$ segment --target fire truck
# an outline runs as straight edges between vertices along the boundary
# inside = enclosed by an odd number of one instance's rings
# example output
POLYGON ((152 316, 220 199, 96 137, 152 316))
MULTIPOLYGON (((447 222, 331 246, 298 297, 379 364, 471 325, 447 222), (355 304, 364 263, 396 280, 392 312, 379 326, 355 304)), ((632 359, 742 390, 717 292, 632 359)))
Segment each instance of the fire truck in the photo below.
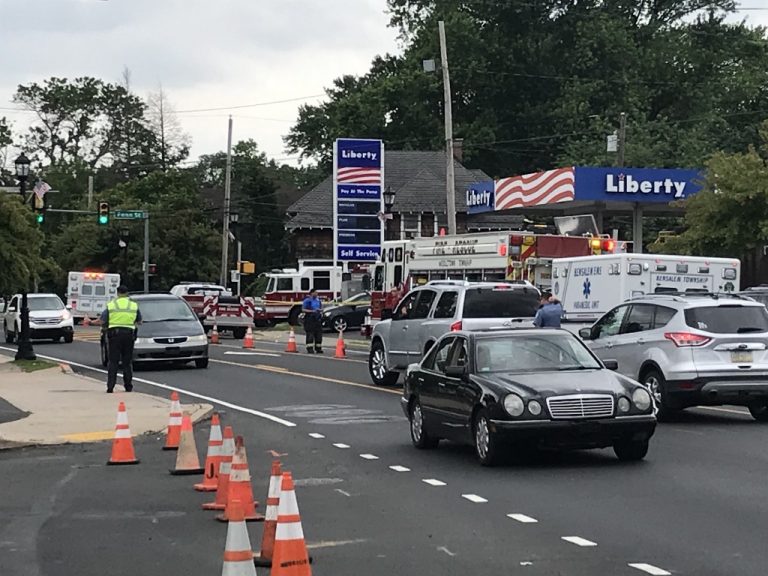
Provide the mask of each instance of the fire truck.
POLYGON ((171 293, 182 298, 188 303, 203 325, 206 332, 215 326, 220 331, 231 331, 235 339, 242 339, 246 334, 248 328, 266 324, 264 309, 256 304, 252 298, 245 298, 234 295, 223 286, 202 282, 187 282, 175 286, 171 289, 171 293))
POLYGON ((372 291, 371 322, 381 320, 384 310, 391 311, 404 294, 412 288, 434 280, 448 279, 474 281, 506 281, 529 282, 542 291, 550 291, 552 284, 552 259, 559 258, 614 253, 623 248, 622 244, 608 237, 556 235, 514 231, 500 231, 384 242, 381 260, 372 267, 372 291))

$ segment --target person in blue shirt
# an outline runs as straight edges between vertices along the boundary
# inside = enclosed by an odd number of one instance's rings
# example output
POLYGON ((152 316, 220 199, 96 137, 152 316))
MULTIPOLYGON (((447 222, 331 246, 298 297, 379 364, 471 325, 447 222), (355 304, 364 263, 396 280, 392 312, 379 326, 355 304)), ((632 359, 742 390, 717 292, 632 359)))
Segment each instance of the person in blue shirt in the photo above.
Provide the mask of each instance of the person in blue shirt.
POLYGON ((322 354, 322 338, 323 334, 322 321, 322 303, 317 294, 316 289, 312 288, 308 296, 303 300, 302 311, 304 314, 304 327, 306 338, 306 343, 307 353, 311 354, 313 353, 322 354))
POLYGON ((541 300, 541 304, 536 314, 533 322, 536 327, 543 328, 561 328, 561 318, 563 313, 563 309, 561 303, 549 293, 543 293, 541 300))

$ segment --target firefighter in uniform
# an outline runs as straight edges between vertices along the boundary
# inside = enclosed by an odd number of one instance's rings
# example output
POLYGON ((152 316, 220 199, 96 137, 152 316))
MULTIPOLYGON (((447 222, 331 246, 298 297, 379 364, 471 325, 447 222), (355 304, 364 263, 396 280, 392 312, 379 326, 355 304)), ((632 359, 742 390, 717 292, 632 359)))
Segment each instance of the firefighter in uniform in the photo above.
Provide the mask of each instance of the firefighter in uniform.
POLYGON ((323 334, 322 319, 322 303, 318 297, 316 289, 313 288, 303 302, 302 307, 302 311, 304 314, 304 326, 306 337, 306 343, 307 353, 311 354, 313 353, 322 354, 322 338, 323 334))
POLYGON ((132 391, 132 363, 134 344, 136 333, 136 325, 141 323, 141 315, 137 303, 129 298, 126 286, 120 286, 117 290, 117 298, 109 302, 102 314, 101 321, 106 330, 108 353, 108 365, 107 392, 112 393, 116 384, 118 368, 121 363, 123 368, 123 381, 126 392, 132 391))

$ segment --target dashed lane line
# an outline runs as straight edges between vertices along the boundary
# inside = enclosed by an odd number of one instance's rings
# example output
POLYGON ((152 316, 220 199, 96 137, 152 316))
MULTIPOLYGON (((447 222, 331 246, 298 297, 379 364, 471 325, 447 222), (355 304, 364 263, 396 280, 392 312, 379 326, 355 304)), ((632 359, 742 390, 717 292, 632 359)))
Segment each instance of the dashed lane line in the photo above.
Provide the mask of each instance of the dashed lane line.
POLYGON ((507 514, 508 517, 519 522, 524 523, 538 523, 538 520, 524 514, 516 513, 507 514))
POLYGON ((563 540, 581 547, 593 547, 597 546, 597 543, 591 541, 577 536, 567 536, 560 538, 563 540))
POLYGON ((436 479, 422 479, 423 482, 431 486, 439 487, 440 486, 444 486, 448 485, 446 483, 436 479))
POLYGON ((749 416, 752 415, 746 410, 742 411, 733 409, 719 407, 707 406, 698 406, 697 409, 714 411, 719 412, 734 414, 749 416))
POLYGON ((629 563, 628 566, 647 573, 653 576, 671 576, 671 572, 655 566, 645 563, 629 563))
MULTIPOLYGON (((236 411, 248 414, 269 420, 287 427, 296 427, 295 423, 286 420, 270 414, 235 404, 216 398, 196 393, 185 389, 134 376, 132 380, 162 389, 179 392, 187 396, 213 403, 236 411)), ((83 369, 102 374, 107 374, 106 370, 89 366, 64 359, 48 356, 38 354, 37 356, 44 359, 68 364, 83 369)), ((15 349, 0 346, 0 350, 15 352, 15 349)), ((122 377, 122 373, 118 374, 122 377)))
POLYGON ((380 458, 379 457, 372 454, 360 454, 360 457, 367 460, 377 460, 380 458))
POLYGON ((350 448, 350 446, 346 444, 342 443, 334 443, 333 446, 340 449, 346 449, 350 448))
POLYGON ((488 500, 478 495, 474 494, 461 494, 462 498, 474 503, 484 503, 488 502, 488 500))
POLYGON ((316 439, 322 439, 326 437, 322 434, 318 433, 309 433, 308 436, 313 438, 316 439))
POLYGON ((410 470, 411 469, 400 465, 395 465, 393 466, 389 466, 390 469, 397 472, 409 472, 410 470))

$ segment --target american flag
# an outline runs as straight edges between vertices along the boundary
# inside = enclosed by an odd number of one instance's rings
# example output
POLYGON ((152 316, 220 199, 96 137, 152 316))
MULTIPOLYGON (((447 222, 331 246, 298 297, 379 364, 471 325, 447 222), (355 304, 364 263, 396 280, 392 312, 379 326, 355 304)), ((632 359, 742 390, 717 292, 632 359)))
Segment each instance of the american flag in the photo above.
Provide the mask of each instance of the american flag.
POLYGON ((337 174, 337 182, 347 184, 374 185, 381 185, 381 168, 364 168, 346 167, 344 168, 339 168, 337 174))
POLYGON ((534 206, 573 201, 575 196, 575 169, 570 167, 500 179, 496 182, 495 191, 496 210, 500 210, 521 207, 534 206))
POLYGON ((43 199, 45 195, 52 188, 48 184, 41 180, 36 183, 33 189, 33 193, 40 199, 43 199))

